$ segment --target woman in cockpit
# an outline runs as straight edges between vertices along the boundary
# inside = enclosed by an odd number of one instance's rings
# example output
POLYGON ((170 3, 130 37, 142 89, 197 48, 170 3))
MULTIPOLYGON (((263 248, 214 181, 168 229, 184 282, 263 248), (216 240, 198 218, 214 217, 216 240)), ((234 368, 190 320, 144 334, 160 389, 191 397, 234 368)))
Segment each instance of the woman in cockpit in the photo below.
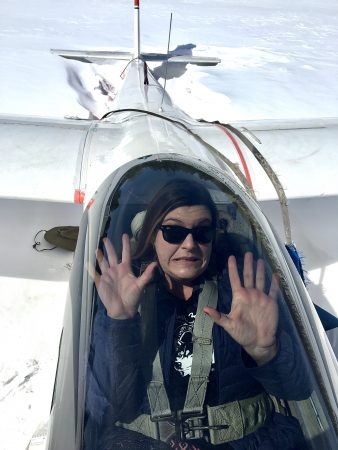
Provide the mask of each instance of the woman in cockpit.
POLYGON ((141 222, 136 239, 136 248, 132 253, 128 234, 122 237, 122 260, 118 261, 114 248, 108 238, 104 240, 106 258, 100 249, 96 254, 101 274, 95 273, 95 283, 100 300, 93 327, 92 349, 89 362, 86 409, 85 446, 86 450, 119 448, 228 449, 288 450, 305 448, 302 432, 295 418, 276 412, 272 398, 297 400, 310 395, 304 383, 304 370, 286 320, 280 310, 278 277, 268 276, 262 259, 254 260, 252 252, 234 256, 229 246, 227 263, 217 255, 216 239, 218 219, 217 209, 208 191, 200 182, 182 179, 167 183, 155 196, 146 211, 137 217, 141 222))

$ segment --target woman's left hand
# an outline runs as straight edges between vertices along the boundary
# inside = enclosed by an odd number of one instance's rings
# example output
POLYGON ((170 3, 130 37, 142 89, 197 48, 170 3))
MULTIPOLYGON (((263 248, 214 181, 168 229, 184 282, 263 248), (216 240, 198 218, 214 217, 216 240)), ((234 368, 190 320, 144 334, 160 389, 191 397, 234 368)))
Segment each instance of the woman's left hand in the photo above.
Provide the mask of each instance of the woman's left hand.
POLYGON ((240 344, 249 355, 255 360, 258 365, 265 363, 274 357, 277 352, 276 337, 276 332, 278 324, 278 312, 277 297, 279 286, 277 275, 273 275, 268 296, 264 293, 265 279, 265 273, 264 262, 261 258, 257 261, 256 276, 254 276, 253 263, 253 257, 252 253, 246 253, 244 259, 244 266, 243 273, 244 285, 243 287, 238 272, 236 260, 235 256, 230 256, 228 262, 229 275, 233 298, 230 314, 225 315, 212 308, 207 307, 203 310, 236 341, 240 344))

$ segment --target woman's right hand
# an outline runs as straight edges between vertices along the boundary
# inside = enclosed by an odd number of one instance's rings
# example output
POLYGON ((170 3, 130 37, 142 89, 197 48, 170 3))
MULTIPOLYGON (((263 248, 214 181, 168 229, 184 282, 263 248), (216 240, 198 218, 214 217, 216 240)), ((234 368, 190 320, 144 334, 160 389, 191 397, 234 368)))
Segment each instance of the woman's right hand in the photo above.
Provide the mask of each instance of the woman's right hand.
POLYGON ((97 259, 101 274, 95 272, 94 279, 99 296, 105 307, 109 317, 122 320, 134 317, 138 310, 141 294, 146 285, 151 281, 157 262, 150 263, 140 277, 136 277, 133 272, 131 266, 131 254, 129 236, 123 233, 122 240, 122 260, 119 264, 118 262, 115 250, 109 239, 105 238, 103 241, 108 257, 108 261, 104 256, 101 250, 97 249, 97 259))

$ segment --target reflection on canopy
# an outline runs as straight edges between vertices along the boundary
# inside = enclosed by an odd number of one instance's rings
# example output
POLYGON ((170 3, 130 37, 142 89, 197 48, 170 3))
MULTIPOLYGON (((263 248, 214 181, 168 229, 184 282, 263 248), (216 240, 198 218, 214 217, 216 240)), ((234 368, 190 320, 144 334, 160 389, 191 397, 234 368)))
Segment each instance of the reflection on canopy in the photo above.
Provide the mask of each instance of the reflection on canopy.
MULTIPOLYGON (((299 314, 299 297, 294 298, 294 293, 276 255, 278 247, 274 241, 274 237, 260 214, 241 192, 237 191, 234 183, 196 163, 189 165, 186 161, 160 160, 139 162, 123 174, 113 190, 105 207, 104 221, 101 225, 102 236, 107 236, 113 244, 120 259, 121 255, 121 235, 126 232, 132 240, 136 238, 132 225, 136 216, 146 210, 155 193, 169 181, 177 179, 196 180, 202 183, 209 191, 218 209, 219 217, 215 246, 218 266, 222 267, 223 272, 218 281, 226 293, 223 306, 218 307, 229 313, 231 306, 231 293, 226 273, 226 265, 229 255, 234 254, 240 267, 242 265, 245 252, 251 251, 256 259, 260 257, 265 260, 267 275, 266 286, 270 284, 272 273, 277 272, 281 278, 281 290, 278 300, 280 314, 279 333, 281 350, 286 345, 285 355, 279 362, 280 373, 271 372, 270 377, 282 377, 276 385, 276 381, 253 376, 255 389, 259 391, 263 387, 273 401, 277 417, 297 417, 309 448, 317 448, 318 442, 325 445, 332 439, 330 427, 326 419, 327 415, 326 407, 314 375, 311 370, 305 348, 309 349, 306 332, 299 314), (296 319, 298 331, 295 326, 292 317, 296 319), (299 338, 299 330, 303 341, 299 338), (282 340, 288 343, 282 345, 282 340)), ((121 427, 144 433, 141 425, 137 422, 143 413, 149 411, 140 397, 145 393, 145 386, 138 376, 132 381, 128 374, 131 357, 120 353, 112 339, 98 339, 102 325, 102 306, 99 298, 95 296, 95 309, 87 386, 87 422, 85 434, 87 440, 86 448, 99 448, 102 443, 113 442, 121 438, 121 433, 128 439, 121 427), (124 375, 124 384, 128 380, 136 384, 127 388, 128 395, 122 407, 119 400, 109 393, 109 385, 119 386, 123 393, 124 389, 116 383, 116 370, 121 370, 124 375), (113 364, 109 369, 109 356, 114 359, 114 350, 119 356, 119 369, 113 364), (107 416, 110 424, 115 423, 117 427, 107 428, 107 416), (103 352, 107 356, 103 361, 98 355, 103 352), (102 412, 98 414, 98 403, 102 412)), ((138 342, 141 338, 135 338, 136 329, 132 327, 124 337, 128 342, 134 338, 138 342)), ((225 395, 221 403, 236 400, 238 396, 245 395, 243 391, 239 394, 231 394, 229 398, 225 395)), ((142 355, 133 344, 129 349, 135 352, 134 357, 141 358, 139 367, 142 368, 142 355)), ((152 328, 156 330, 156 322, 143 325, 143 329, 152 328)), ((155 437, 149 432, 144 432, 148 437, 155 437)), ((150 441, 144 441, 145 449, 150 441)), ((229 360, 228 365, 237 364, 229 360)), ((120 340, 117 333, 114 339, 120 340)), ((140 370, 133 366, 132 371, 140 370)))

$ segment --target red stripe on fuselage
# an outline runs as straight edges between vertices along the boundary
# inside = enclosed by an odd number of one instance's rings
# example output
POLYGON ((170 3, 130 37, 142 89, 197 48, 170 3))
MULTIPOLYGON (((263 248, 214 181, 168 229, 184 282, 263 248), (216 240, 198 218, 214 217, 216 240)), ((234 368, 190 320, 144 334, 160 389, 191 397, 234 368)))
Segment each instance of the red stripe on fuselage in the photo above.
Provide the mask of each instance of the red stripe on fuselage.
POLYGON ((253 189, 252 179, 251 178, 250 173, 243 154, 239 145, 234 136, 223 125, 217 124, 218 127, 222 129, 231 140, 238 154, 242 164, 245 176, 251 188, 253 189))
POLYGON ((85 193, 79 189, 75 189, 74 194, 74 203, 77 204, 83 204, 84 202, 85 197, 85 193))

